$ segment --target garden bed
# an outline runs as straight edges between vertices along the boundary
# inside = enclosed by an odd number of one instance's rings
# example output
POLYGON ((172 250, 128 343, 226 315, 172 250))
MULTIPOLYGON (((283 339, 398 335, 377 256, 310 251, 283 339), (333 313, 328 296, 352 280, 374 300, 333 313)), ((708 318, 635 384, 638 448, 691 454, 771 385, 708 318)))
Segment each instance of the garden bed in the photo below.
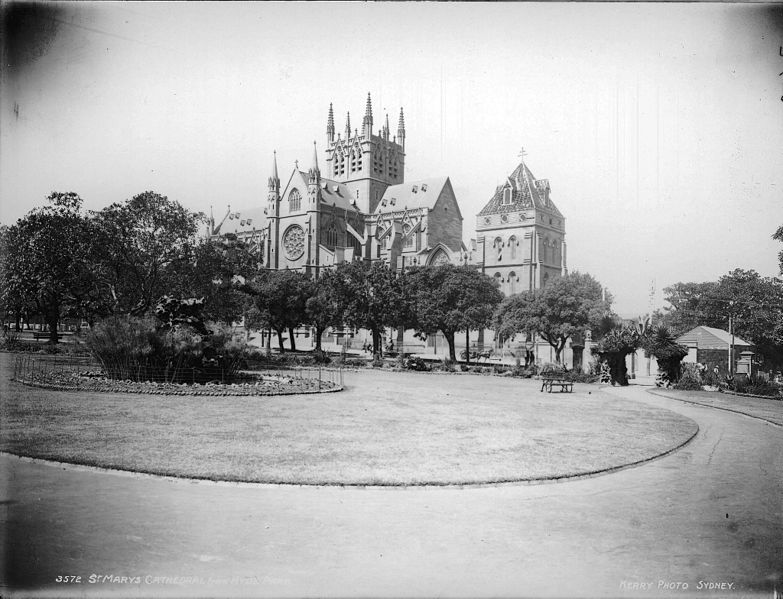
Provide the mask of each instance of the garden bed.
POLYGON ((216 382, 201 384, 180 384, 164 382, 119 380, 109 379, 94 371, 69 372, 56 371, 30 373, 15 380, 25 385, 54 390, 107 393, 121 393, 163 395, 224 396, 267 396, 327 392, 341 390, 341 386, 333 382, 311 378, 299 378, 282 374, 247 374, 238 382, 227 384, 216 382))

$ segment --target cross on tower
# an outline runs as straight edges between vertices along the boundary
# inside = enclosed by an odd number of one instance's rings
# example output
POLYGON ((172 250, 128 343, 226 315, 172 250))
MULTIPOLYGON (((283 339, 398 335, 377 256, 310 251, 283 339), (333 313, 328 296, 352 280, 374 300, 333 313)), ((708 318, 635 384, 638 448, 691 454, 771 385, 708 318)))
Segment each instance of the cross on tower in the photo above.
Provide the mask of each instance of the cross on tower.
POLYGON ((525 157, 527 153, 524 148, 525 147, 521 147, 520 152, 519 150, 518 157, 520 157, 524 162, 524 157, 525 157))

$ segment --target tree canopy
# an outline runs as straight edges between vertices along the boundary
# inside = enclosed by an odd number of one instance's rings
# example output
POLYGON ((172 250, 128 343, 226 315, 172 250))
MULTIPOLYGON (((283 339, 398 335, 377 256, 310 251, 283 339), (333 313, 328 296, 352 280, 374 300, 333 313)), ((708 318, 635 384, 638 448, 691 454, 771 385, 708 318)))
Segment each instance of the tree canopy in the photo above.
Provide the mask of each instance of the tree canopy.
POLYGON ((412 269, 405 274, 411 289, 412 309, 412 324, 420 333, 431 334, 441 330, 449 346, 449 355, 451 360, 456 360, 455 341, 455 332, 490 327, 496 306, 502 301, 503 296, 492 279, 469 266, 457 266, 447 264, 436 266, 420 267, 412 269))
POLYGON ((68 313, 81 316, 96 302, 98 283, 96 277, 97 269, 93 263, 97 252, 94 245, 95 237, 91 221, 81 212, 82 199, 76 194, 54 192, 48 196, 49 205, 34 209, 5 232, 4 241, 7 253, 3 262, 2 300, 7 309, 17 312, 27 306, 43 316, 49 328, 51 342, 57 342, 57 328, 61 317, 68 313))
POLYGON ((96 213, 95 218, 100 232, 105 264, 106 283, 112 294, 116 312, 138 315, 146 313, 157 299, 169 291, 171 282, 167 279, 180 264, 187 261, 192 256, 192 248, 202 215, 191 212, 178 203, 152 191, 147 191, 121 203, 116 203, 96 213))
POLYGON ((367 329, 372 332, 374 356, 381 355, 381 337, 385 328, 405 326, 410 322, 410 306, 409 291, 406 287, 401 276, 384 263, 379 262, 369 265, 363 261, 343 262, 334 269, 333 285, 336 301, 345 323, 350 326, 367 329))
POLYGON ((728 330, 730 316, 734 333, 755 345, 761 357, 773 365, 783 365, 783 280, 775 277, 763 277, 753 270, 735 269, 715 282, 697 283, 678 283, 665 289, 666 299, 671 306, 659 314, 661 323, 667 325, 676 337, 697 326, 708 326, 728 330))
POLYGON ((504 337, 510 337, 518 333, 538 334, 553 347, 558 362, 569 338, 581 331, 597 329, 601 326, 602 319, 609 313, 612 299, 609 293, 605 295, 601 284, 587 273, 574 272, 553 280, 541 290, 529 291, 506 298, 496 313, 496 330, 504 337))

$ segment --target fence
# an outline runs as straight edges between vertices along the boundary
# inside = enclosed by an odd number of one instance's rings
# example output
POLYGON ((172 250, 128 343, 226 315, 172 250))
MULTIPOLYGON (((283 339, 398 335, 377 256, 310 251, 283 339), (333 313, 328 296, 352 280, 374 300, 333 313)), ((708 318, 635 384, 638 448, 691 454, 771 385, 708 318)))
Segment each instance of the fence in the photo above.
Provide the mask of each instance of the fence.
MULTIPOLYGON (((16 355, 13 370, 13 379, 24 384, 73 389, 87 389, 92 386, 90 382, 106 377, 106 370, 101 363, 91 357, 23 355, 16 355)), ((194 385, 205 381, 215 384, 253 382, 259 378, 289 380, 294 382, 309 381, 317 382, 317 389, 343 386, 343 368, 327 368, 315 366, 288 366, 269 364, 264 364, 250 370, 229 371, 221 369, 179 369, 177 381, 188 380, 194 385)), ((158 371, 151 369, 146 369, 133 377, 142 382, 160 383, 172 383, 172 373, 168 371, 158 371)))

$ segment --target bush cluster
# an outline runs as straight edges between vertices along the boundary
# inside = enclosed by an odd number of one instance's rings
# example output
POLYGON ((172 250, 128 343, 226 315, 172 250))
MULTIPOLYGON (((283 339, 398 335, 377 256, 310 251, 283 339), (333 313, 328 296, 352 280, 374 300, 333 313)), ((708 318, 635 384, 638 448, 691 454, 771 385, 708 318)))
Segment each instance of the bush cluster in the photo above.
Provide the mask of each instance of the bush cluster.
POLYGON ((682 365, 681 372, 679 380, 674 384, 674 388, 680 390, 701 390, 702 386, 702 381, 699 369, 696 364, 687 363, 682 365))
POLYGON ((781 394, 781 388, 778 384, 766 380, 760 377, 756 376, 751 377, 750 379, 744 376, 737 376, 734 380, 731 386, 732 390, 741 393, 777 398, 779 399, 783 398, 781 394))
POLYGON ((153 381, 175 383, 205 383, 214 381, 232 382, 245 362, 245 343, 227 327, 212 325, 205 327, 203 333, 192 326, 183 324, 170 327, 162 326, 155 317, 116 316, 104 320, 94 326, 87 336, 86 343, 93 356, 100 362, 107 377, 114 380, 153 381))

